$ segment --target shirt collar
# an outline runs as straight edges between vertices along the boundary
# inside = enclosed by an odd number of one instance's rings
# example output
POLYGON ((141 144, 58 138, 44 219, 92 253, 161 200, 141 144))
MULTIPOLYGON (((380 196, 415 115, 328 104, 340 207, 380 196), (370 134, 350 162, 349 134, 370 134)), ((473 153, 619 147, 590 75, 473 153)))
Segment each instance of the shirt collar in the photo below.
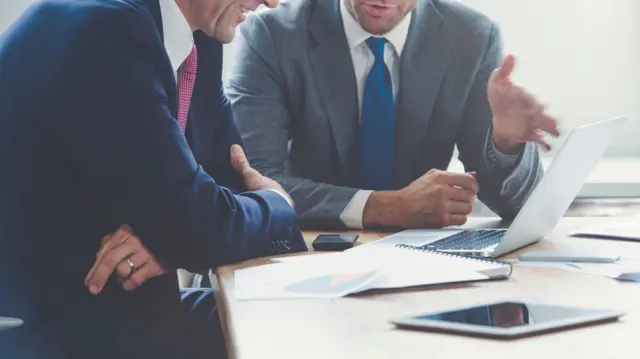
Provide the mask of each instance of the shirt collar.
MULTIPOLYGON (((364 30, 348 11, 342 1, 340 1, 340 10, 346 36, 350 50, 358 46, 372 36, 377 36, 371 34, 364 30)), ((397 26, 387 33, 379 37, 385 37, 393 46, 398 56, 400 56, 406 41, 411 21, 411 14, 407 14, 397 26)))
POLYGON ((164 45, 174 71, 176 72, 192 50, 193 44, 193 33, 184 15, 174 0, 160 0, 160 5, 164 36, 164 45))

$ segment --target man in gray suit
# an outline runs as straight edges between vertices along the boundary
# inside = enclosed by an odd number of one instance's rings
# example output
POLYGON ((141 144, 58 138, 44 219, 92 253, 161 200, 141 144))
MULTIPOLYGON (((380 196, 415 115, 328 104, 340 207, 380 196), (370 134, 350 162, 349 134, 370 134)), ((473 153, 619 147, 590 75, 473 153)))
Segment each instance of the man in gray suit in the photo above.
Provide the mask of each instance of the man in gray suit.
POLYGON ((537 144, 549 147, 543 138, 544 132, 558 136, 557 123, 533 97, 509 79, 516 61, 511 55, 503 59, 499 29, 489 18, 460 2, 445 0, 296 0, 249 17, 240 30, 236 43, 236 58, 229 77, 227 91, 252 165, 265 175, 278 181, 293 197, 302 227, 324 229, 390 227, 401 228, 438 227, 465 223, 476 196, 491 209, 508 221, 515 216, 542 175, 537 144), (467 174, 445 173, 456 144, 467 174))

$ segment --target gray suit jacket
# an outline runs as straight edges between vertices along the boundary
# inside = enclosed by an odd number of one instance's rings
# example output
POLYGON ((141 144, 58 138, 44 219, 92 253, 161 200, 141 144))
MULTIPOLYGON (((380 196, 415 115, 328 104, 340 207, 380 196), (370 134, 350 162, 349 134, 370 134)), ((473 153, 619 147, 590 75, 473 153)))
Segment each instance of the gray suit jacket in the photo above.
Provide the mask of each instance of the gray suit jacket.
MULTIPOLYGON (((230 73, 227 90, 251 163, 257 170, 281 183, 294 199, 301 224, 305 228, 343 228, 340 215, 355 193, 355 158, 359 118, 356 83, 352 62, 339 10, 339 0, 297 0, 282 3, 279 7, 250 16, 240 29, 236 42, 236 57, 230 73)), ((515 165, 504 165, 497 155, 490 139, 492 115, 487 98, 487 85, 491 72, 502 63, 501 42, 497 26, 484 15, 456 1, 442 0, 419 0, 412 19, 407 40, 401 56, 400 82, 396 102, 396 148, 395 189, 400 189, 430 170, 447 168, 456 144, 466 171, 477 171, 480 190, 479 199, 495 212, 510 221, 517 213, 542 174, 537 147, 533 144, 524 145, 515 165)))

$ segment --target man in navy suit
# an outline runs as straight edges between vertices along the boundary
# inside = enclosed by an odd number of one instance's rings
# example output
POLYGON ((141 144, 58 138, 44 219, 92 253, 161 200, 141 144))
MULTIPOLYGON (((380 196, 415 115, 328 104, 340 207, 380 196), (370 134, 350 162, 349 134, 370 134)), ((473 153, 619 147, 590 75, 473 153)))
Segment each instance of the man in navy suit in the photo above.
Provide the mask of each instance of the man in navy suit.
MULTIPOLYGON (((245 12, 257 8, 259 0, 46 0, 31 7, 0 39, 0 316, 21 318, 25 325, 0 335, 0 353, 8 358, 190 358, 186 314, 181 304, 176 274, 153 277, 133 292, 116 281, 84 283, 104 237, 126 223, 163 268, 202 271, 227 263, 275 253, 306 250, 290 200, 280 186, 249 168, 238 145, 231 155, 230 147, 241 142, 221 90, 221 43, 231 41, 236 25, 244 20, 245 12)), ((145 263, 136 263, 135 255, 122 262, 134 273, 143 270, 145 263)))

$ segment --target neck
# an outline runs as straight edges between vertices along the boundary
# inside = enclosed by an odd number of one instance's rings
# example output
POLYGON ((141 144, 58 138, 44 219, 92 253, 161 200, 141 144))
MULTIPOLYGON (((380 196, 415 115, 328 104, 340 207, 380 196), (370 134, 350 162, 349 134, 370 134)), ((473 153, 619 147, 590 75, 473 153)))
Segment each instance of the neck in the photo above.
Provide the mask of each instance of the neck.
POLYGON ((198 28, 194 22, 193 23, 190 10, 191 8, 191 0, 175 0, 175 1, 189 25, 192 31, 194 32, 198 30, 198 28))

